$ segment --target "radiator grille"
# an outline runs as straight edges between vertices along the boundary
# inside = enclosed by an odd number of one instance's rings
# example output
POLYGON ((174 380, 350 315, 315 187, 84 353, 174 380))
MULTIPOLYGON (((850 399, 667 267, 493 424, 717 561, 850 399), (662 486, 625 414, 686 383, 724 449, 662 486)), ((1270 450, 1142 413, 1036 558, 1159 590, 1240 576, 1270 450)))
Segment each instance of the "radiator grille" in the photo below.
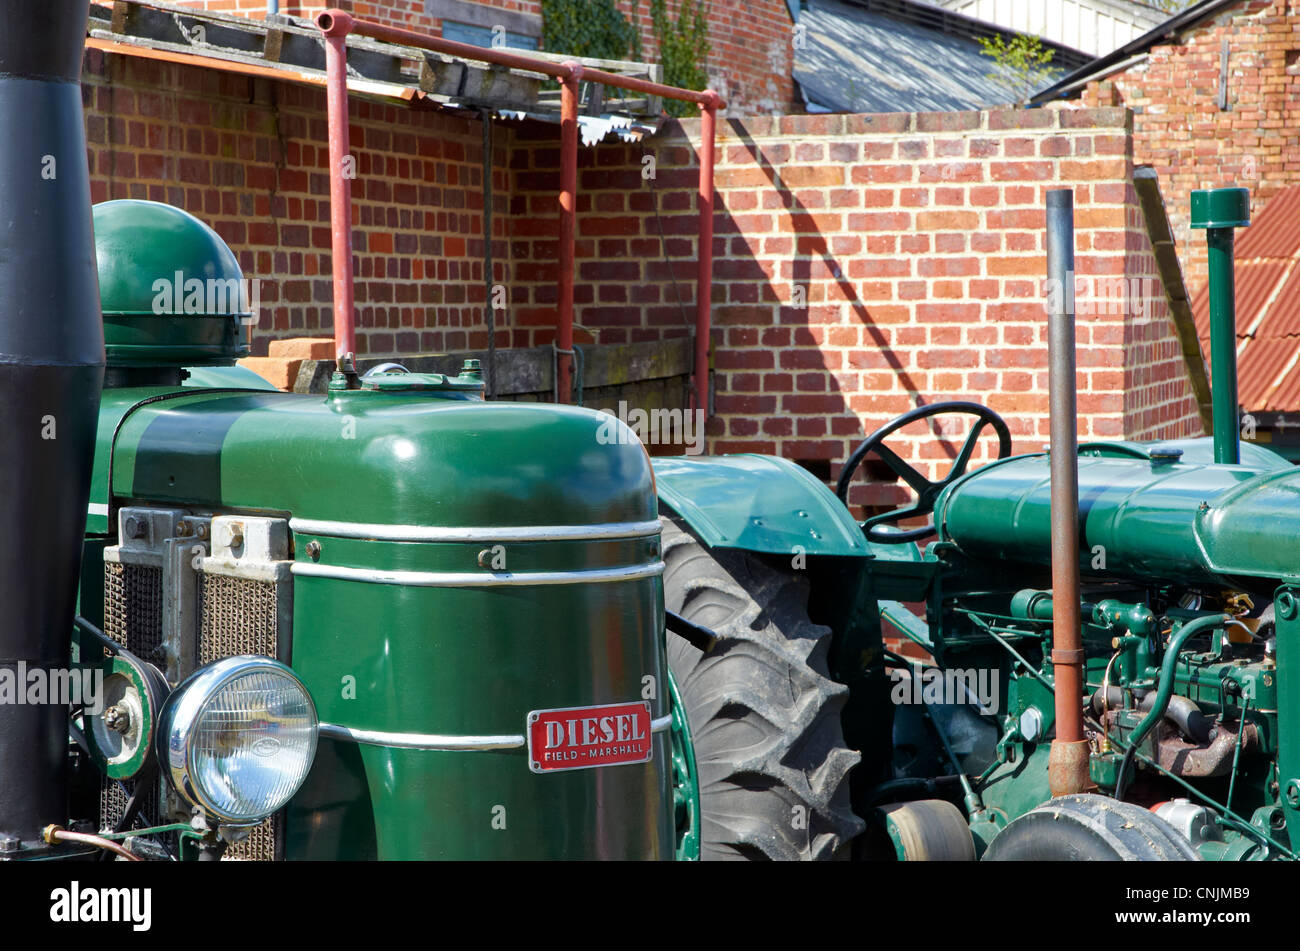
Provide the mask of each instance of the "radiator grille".
POLYGON ((104 609, 105 633, 138 657, 156 664, 163 662, 162 623, 163 597, 162 568, 146 565, 106 562, 104 583, 105 597, 104 609))
POLYGON ((276 657, 278 648, 278 622, 279 592, 276 582, 252 580, 205 573, 200 577, 200 613, 199 664, 204 665, 225 657, 244 654, 258 654, 276 657))
MULTIPOLYGON (((134 794, 139 784, 136 780, 131 779, 116 781, 105 777, 101 784, 100 804, 101 808, 102 826, 116 828, 126 810, 129 796, 134 794)), ((142 802, 131 828, 144 828, 160 821, 158 783, 156 778, 143 780, 150 783, 142 798, 142 802)))
MULTIPOLYGON (((225 657, 246 654, 257 654, 276 657, 278 646, 278 615, 279 595, 277 583, 203 573, 199 580, 200 606, 199 664, 204 665, 225 657)), ((230 860, 270 861, 275 859, 280 815, 264 820, 245 840, 229 847, 224 856, 230 860)))
MULTIPOLYGON (((206 573, 199 573, 198 665, 202 666, 225 657, 250 653, 278 657, 281 590, 278 583, 206 573)), ((158 664, 164 660, 163 609, 163 568, 146 565, 105 562, 105 631, 116 641, 141 658, 158 664)), ((231 860, 271 861, 277 857, 277 847, 282 840, 283 812, 262 822, 244 840, 229 847, 224 858, 231 860)), ((135 791, 135 781, 118 782, 105 778, 101 786, 101 826, 114 828, 125 812, 127 797, 135 791)), ((134 825, 139 827, 164 821, 155 780, 147 792, 134 825)))

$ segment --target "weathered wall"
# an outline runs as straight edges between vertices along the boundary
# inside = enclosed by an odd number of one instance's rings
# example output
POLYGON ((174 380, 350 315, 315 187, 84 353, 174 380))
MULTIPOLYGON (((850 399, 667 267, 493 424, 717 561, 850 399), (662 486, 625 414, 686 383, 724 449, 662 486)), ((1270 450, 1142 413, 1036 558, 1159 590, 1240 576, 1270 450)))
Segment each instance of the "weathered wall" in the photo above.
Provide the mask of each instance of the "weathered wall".
MULTIPOLYGON (((774 452, 832 472, 864 434, 924 401, 969 399, 988 404, 1008 418, 1019 449, 1037 449, 1048 437, 1045 292, 1045 190, 1066 185, 1076 193, 1080 432, 1084 438, 1165 437, 1199 432, 1200 426, 1134 194, 1128 118, 1124 109, 731 119, 723 123, 718 147, 713 334, 717 414, 711 450, 774 452)), ((693 323, 698 121, 679 124, 643 148, 606 146, 589 157, 579 176, 577 322, 605 342, 684 334, 693 323)), ((515 319, 543 328, 552 320, 553 223, 543 217, 513 231, 515 319)), ((511 158, 518 175, 511 210, 519 216, 542 206, 558 158, 552 144, 520 140, 511 158)), ((916 425, 911 455, 940 465, 956 453, 955 440, 916 425)), ((856 500, 882 505, 897 498, 897 490, 862 488, 856 500)))
POLYGON ((1134 112, 1133 152, 1136 161, 1157 168, 1191 292, 1204 285, 1206 273, 1204 237, 1189 229, 1190 192, 1197 189, 1237 185, 1250 188, 1255 209, 1262 209, 1279 190, 1300 182, 1300 134, 1295 130, 1300 113, 1300 3, 1295 0, 1243 0, 1169 42, 1153 46, 1147 59, 1085 88, 1082 104, 1125 105, 1134 112), (1219 108, 1220 74, 1225 41, 1229 52, 1226 108, 1219 108))

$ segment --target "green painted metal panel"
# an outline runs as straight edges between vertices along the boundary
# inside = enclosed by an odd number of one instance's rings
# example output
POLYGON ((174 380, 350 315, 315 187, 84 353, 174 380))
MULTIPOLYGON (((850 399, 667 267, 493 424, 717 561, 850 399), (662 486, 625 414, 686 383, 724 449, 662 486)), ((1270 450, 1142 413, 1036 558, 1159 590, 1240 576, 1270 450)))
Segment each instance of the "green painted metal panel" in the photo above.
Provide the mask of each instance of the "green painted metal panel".
MULTIPOLYGON (((108 449, 115 439, 111 479, 114 499, 375 525, 498 528, 652 522, 658 513, 649 459, 635 440, 601 440, 609 416, 574 407, 448 399, 417 392, 350 391, 323 396, 172 388, 107 390, 101 416, 92 506, 108 507, 108 449)), ((657 575, 621 581, 485 587, 402 585, 294 574, 292 663, 311 691, 323 720, 353 729, 400 733, 480 736, 523 735, 529 711, 650 700, 652 718, 669 715, 661 581, 657 575)), ((651 762, 553 773, 533 774, 524 748, 484 752, 409 750, 324 740, 313 775, 288 809, 286 841, 290 858, 671 858, 675 850, 669 733, 656 734, 651 762)), ((293 555, 298 567, 479 574, 482 542, 427 542, 347 538, 295 529, 293 555)), ((507 543, 508 572, 565 572, 655 564, 660 557, 658 536, 507 543)), ((102 515, 90 530, 107 530, 102 515)))
MULTIPOLYGON (((707 545, 774 554, 790 554, 799 546, 807 555, 866 556, 870 551, 857 522, 822 482, 798 465, 777 457, 747 454, 712 457, 660 457, 653 462, 660 500, 683 517, 707 545)), ((886 550, 915 546, 901 546, 878 546, 886 550)))
MULTIPOLYGON (((1200 464, 1162 463, 1122 458, 1084 457, 1079 462, 1081 545, 1086 554, 1103 553, 1107 573, 1155 579, 1225 581, 1232 577, 1286 578, 1300 575, 1295 539, 1300 532, 1289 516, 1300 508, 1300 473, 1293 467, 1200 464)), ((942 537, 955 543, 968 555, 1013 561, 1046 563, 1050 556, 1050 484, 1046 455, 1017 457, 979 470, 950 487, 935 504, 942 537)))
POLYGON ((256 373, 242 366, 200 366, 185 368, 188 374, 183 385, 188 388, 222 388, 241 387, 254 390, 277 391, 277 387, 256 373))
MULTIPOLYGON (((1214 442, 1212 437, 1189 437, 1155 442, 1117 441, 1099 441, 1080 443, 1079 450, 1080 456, 1103 456, 1149 459, 1152 449, 1173 449, 1182 452, 1180 461, 1184 463, 1214 463, 1214 442)), ((1241 463, 1253 469, 1285 468, 1293 462, 1279 452, 1264 446, 1242 441, 1240 448, 1241 463)))

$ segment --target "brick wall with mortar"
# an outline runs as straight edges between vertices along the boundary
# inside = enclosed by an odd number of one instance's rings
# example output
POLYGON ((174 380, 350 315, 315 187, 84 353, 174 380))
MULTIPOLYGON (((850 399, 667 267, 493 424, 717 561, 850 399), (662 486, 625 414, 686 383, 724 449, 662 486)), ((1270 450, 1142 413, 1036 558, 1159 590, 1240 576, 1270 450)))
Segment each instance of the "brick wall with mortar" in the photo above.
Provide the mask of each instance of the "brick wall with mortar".
POLYGON ((1125 105, 1134 111, 1133 152, 1136 161, 1157 168, 1189 288, 1194 292, 1205 283, 1206 270, 1204 237, 1189 228, 1191 190, 1236 185, 1251 189, 1253 208, 1260 211, 1278 191, 1300 182, 1300 134, 1296 130, 1300 112, 1300 3, 1295 0, 1242 0, 1169 42, 1152 47, 1147 60, 1088 85, 1081 96, 1081 105, 1125 105), (1219 109, 1220 74, 1225 40, 1230 50, 1226 109, 1219 109))
MULTIPOLYGON (((729 114, 784 114, 794 105, 793 60, 793 22, 786 0, 712 0, 707 4, 710 50, 705 62, 710 85, 727 99, 729 114)), ((328 5, 353 12, 356 16, 398 27, 441 35, 442 20, 426 12, 425 0, 320 0, 304 3, 293 0, 280 0, 281 14, 308 18, 328 5)), ((658 62, 658 46, 648 0, 618 0, 617 6, 640 33, 644 62, 658 62)), ((211 11, 257 17, 265 16, 266 0, 172 0, 181 4, 211 11)), ((467 0, 480 5, 541 17, 540 0, 467 0)), ((667 0, 668 15, 675 23, 678 12, 678 0, 667 0)))
MULTIPOLYGON (((327 133, 324 90, 92 51, 87 52, 83 82, 93 201, 135 197, 180 205, 208 222, 236 250, 246 277, 258 281, 261 317, 251 336, 254 355, 265 355, 271 339, 332 333, 327 133)), ((371 354, 485 347, 482 210, 482 144, 480 123, 433 110, 419 110, 354 99, 351 134, 358 175, 352 186, 359 352, 371 354)), ((497 138, 494 179, 496 280, 507 280, 508 132, 497 138)))
MULTIPOLYGON (((730 119, 720 125, 714 302, 717 417, 711 424, 710 451, 760 450, 834 466, 864 433, 923 399, 966 398, 987 402, 1010 419, 1019 448, 1038 448, 1047 432, 1043 225, 1044 190, 1060 182, 1076 188, 1080 276, 1107 284, 1083 289, 1079 320, 1081 433, 1086 437, 1173 436, 1198 428, 1160 291, 1139 281, 1155 272, 1131 187, 1131 147, 1125 110, 1102 110, 730 119)), ((331 332, 324 94, 318 89, 91 51, 84 75, 93 198, 139 197, 179 204, 211 222, 236 251, 248 275, 262 281, 262 320, 253 333, 254 353, 265 354, 271 341, 331 332)), ((355 100, 353 104, 354 216, 360 353, 373 356, 485 346, 479 123, 443 113, 355 100)), ((687 335, 693 325, 698 120, 672 124, 644 146, 607 145, 583 150, 579 189, 577 321, 603 344, 687 335)), ((499 317, 498 346, 544 346, 554 337, 558 130, 553 126, 497 123, 494 175, 496 279, 509 290, 509 306, 499 317)), ((913 458, 936 463, 955 452, 953 434, 913 433, 913 458)), ((881 485, 854 498, 886 505, 898 496, 881 485)))
MULTIPOLYGON (((1128 115, 1124 109, 1048 111, 731 119, 719 125, 713 306, 717 417, 710 422, 710 451, 777 453, 838 475, 838 464, 864 434, 922 402, 959 398, 984 402, 1008 418, 1018 450, 1036 450, 1047 440, 1044 195, 1049 187, 1072 186, 1076 201, 1080 435, 1084 438, 1162 438, 1199 433, 1200 426, 1134 193, 1128 115)), ((698 120, 676 124, 642 147, 609 146, 584 154, 579 176, 577 322, 603 343, 687 334, 693 322, 698 120)), ((535 216, 547 200, 558 158, 553 142, 519 136, 511 161, 517 177, 511 212, 527 224, 512 230, 513 320, 545 333, 553 318, 554 222, 535 216)), ((957 451, 959 434, 914 425, 910 455, 940 474, 957 451)), ((902 500, 901 488, 863 483, 855 491, 854 502, 888 506, 902 500)))

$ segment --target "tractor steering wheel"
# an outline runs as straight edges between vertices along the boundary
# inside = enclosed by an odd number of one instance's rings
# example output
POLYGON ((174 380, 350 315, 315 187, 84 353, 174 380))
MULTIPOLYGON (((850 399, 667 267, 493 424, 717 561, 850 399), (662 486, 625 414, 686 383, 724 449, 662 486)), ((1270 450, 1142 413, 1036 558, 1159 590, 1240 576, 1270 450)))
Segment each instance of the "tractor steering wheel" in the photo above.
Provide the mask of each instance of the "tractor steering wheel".
POLYGON ((920 528, 896 532, 885 532, 879 529, 880 525, 896 523, 904 519, 933 512, 935 502, 941 491, 965 473, 976 445, 986 424, 991 425, 999 440, 998 460, 1011 455, 1011 438, 1007 425, 997 413, 977 403, 961 401, 951 401, 922 406, 898 417, 873 433, 857 447, 846 461, 837 484, 836 495, 846 506, 849 485, 852 477, 867 454, 873 452, 900 478, 919 495, 913 505, 870 517, 860 525, 869 541, 881 543, 900 543, 919 540, 936 532, 933 522, 920 528), (909 424, 932 416, 949 414, 974 416, 977 421, 967 437, 946 476, 938 482, 928 480, 912 466, 883 444, 885 438, 909 424))

